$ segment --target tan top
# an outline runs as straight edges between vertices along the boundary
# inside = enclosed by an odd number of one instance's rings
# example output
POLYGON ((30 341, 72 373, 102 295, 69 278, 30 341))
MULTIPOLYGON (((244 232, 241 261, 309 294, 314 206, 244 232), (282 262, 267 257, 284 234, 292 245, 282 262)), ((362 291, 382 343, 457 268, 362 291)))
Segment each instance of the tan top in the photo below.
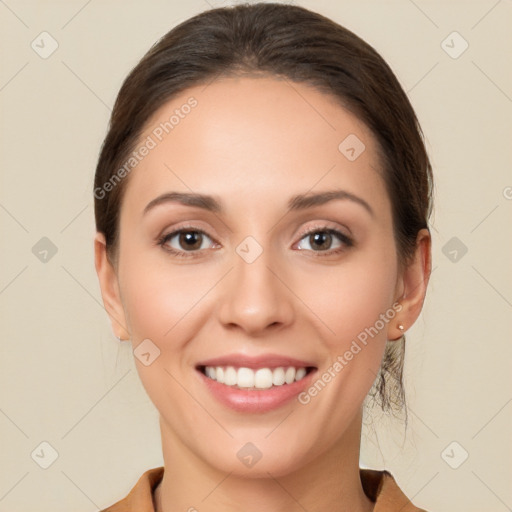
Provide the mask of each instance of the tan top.
MULTIPOLYGON (((360 475, 364 493, 375 503, 374 512, 428 512, 423 509, 415 507, 399 488, 393 476, 386 470, 380 471, 360 468, 360 475)), ((146 470, 126 497, 100 512, 155 512, 155 505, 153 499, 153 492, 162 479, 164 472, 164 466, 146 470)))

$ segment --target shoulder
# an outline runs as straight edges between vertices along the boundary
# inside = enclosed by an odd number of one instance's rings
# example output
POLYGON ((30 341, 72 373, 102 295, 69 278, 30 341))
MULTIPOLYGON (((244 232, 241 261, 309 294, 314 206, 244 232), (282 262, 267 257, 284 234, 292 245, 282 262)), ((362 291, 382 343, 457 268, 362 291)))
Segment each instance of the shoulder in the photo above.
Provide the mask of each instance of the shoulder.
POLYGON ((416 507, 400 488, 391 473, 386 470, 377 470, 360 468, 360 475, 363 488, 366 494, 375 504, 374 512, 392 512, 399 510, 402 512, 427 512, 426 510, 416 507))
POLYGON ((164 468, 162 465, 161 467, 153 468, 148 470, 142 474, 134 486, 126 497, 105 509, 103 509, 99 512, 154 512, 153 491, 163 478, 164 468))

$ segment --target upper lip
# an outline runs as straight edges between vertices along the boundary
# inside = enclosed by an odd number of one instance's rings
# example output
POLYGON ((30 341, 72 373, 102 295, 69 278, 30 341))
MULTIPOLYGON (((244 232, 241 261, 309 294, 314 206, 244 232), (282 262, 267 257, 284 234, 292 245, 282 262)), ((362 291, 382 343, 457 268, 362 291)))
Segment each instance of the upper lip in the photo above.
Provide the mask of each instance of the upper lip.
POLYGON ((230 354, 202 361, 197 363, 196 367, 201 367, 210 366, 215 367, 219 366, 224 367, 224 366, 243 367, 255 369, 262 368, 268 368, 289 367, 302 368, 315 367, 312 363, 307 361, 298 359, 291 357, 268 353, 257 356, 250 356, 243 354, 230 354))

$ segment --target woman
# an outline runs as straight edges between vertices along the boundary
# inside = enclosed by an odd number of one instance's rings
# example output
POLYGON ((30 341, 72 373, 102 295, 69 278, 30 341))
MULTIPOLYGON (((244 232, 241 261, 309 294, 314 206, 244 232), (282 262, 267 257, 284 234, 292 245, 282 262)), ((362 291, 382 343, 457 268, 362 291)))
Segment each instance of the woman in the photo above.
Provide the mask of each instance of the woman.
POLYGON ((403 401, 404 333, 420 315, 431 269, 431 241, 428 224, 431 207, 431 168, 414 111, 390 68, 368 44, 335 22, 301 7, 278 4, 254 4, 210 10, 181 23, 155 44, 128 76, 119 93, 98 162, 94 185, 96 224, 95 259, 103 300, 117 338, 131 341, 140 378, 160 417, 164 466, 145 471, 128 496, 105 511, 325 511, 417 511, 388 472, 358 467, 364 399, 376 395, 384 411, 403 401))

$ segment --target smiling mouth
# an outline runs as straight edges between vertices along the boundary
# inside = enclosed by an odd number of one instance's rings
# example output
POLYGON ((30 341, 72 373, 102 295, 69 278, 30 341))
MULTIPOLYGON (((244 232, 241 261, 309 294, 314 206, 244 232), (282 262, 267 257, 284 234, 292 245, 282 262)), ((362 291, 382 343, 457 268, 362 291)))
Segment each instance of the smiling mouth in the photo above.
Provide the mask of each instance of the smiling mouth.
POLYGON ((208 378, 228 386, 240 389, 249 390, 261 390, 288 385, 301 380, 314 371, 316 371, 316 367, 310 366, 304 367, 284 366, 273 368, 261 367, 263 368, 253 369, 245 367, 223 366, 208 366, 200 365, 195 368, 208 378))

